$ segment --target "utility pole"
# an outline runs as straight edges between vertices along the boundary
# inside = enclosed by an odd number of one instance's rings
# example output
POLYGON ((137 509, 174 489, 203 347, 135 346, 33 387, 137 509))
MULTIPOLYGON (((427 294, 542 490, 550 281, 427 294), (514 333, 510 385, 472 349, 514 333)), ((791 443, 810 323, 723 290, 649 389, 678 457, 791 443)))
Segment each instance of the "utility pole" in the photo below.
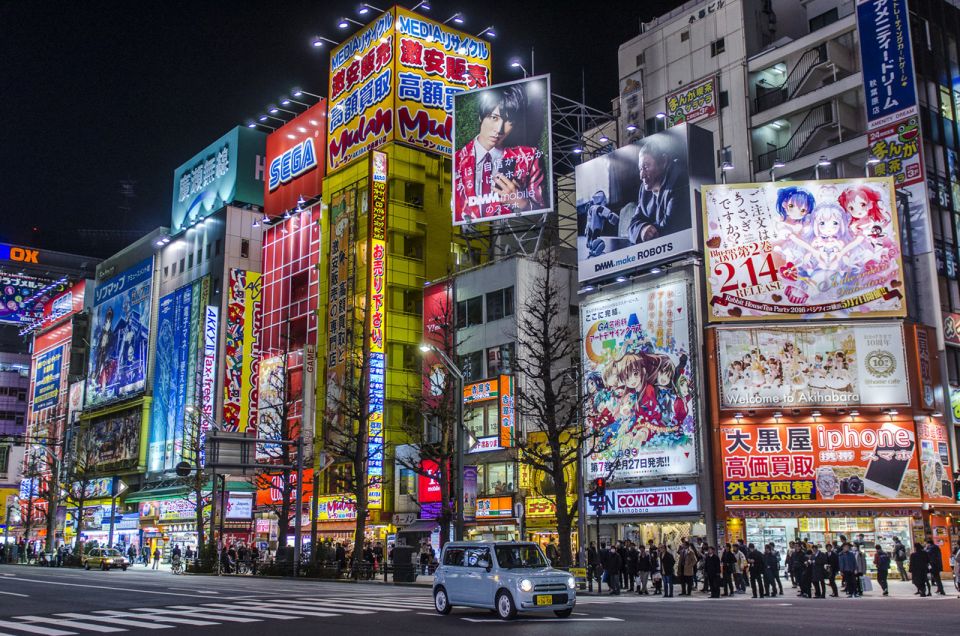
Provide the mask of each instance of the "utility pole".
POLYGON ((303 425, 301 421, 300 433, 297 439, 297 460, 296 464, 297 476, 296 503, 294 537, 294 577, 298 577, 301 557, 302 543, 302 521, 301 517, 303 493, 303 425))

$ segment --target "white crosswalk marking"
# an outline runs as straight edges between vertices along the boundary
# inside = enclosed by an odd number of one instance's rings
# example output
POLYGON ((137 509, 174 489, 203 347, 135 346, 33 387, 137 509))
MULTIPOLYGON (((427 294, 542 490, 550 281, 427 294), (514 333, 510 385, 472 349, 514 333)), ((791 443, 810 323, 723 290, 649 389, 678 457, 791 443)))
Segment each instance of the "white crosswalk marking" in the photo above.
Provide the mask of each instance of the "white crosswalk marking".
MULTIPOLYGON (((247 608, 242 605, 235 604, 215 603, 202 604, 204 605, 199 609, 211 608, 215 611, 219 611, 224 610, 232 612, 249 612, 251 608, 247 608)), ((297 617, 287 615, 280 613, 271 613, 268 611, 257 609, 256 614, 257 621, 264 618, 275 618, 281 620, 291 620, 297 617)))
POLYGON ((191 606, 184 605, 180 606, 169 606, 168 609, 177 610, 181 613, 186 612, 188 616, 209 619, 215 621, 234 622, 243 623, 260 622, 261 618, 253 618, 241 617, 228 614, 223 610, 218 610, 197 606, 191 606))
POLYGON ((165 629, 173 627, 172 625, 146 623, 115 617, 110 617, 106 616, 100 617, 89 614, 73 613, 59 613, 55 616, 73 619, 91 620, 110 624, 142 629, 165 629))
POLYGON ((87 623, 70 620, 39 616, 28 615, 26 616, 15 616, 14 619, 18 620, 51 624, 60 627, 65 627, 69 629, 86 630, 104 633, 109 633, 126 631, 125 629, 87 623))
POLYGON ((4 621, 0 621, 0 628, 18 630, 29 633, 36 634, 43 636, 68 636, 76 632, 65 631, 42 626, 19 623, 15 623, 4 621))
POLYGON ((290 607, 278 607, 270 603, 249 601, 241 603, 246 611, 254 611, 259 615, 262 609, 274 614, 286 614, 295 617, 301 616, 330 617, 337 616, 337 613, 319 611, 309 609, 290 607))
POLYGON ((347 608, 340 606, 335 603, 330 604, 333 605, 328 608, 327 604, 318 602, 314 599, 298 600, 279 599, 270 601, 273 604, 280 604, 283 606, 294 606, 299 607, 309 604, 313 604, 323 609, 329 609, 339 614, 364 615, 374 613, 373 610, 351 608, 347 608))
POLYGON ((218 625, 213 621, 206 621, 193 618, 185 618, 178 616, 168 616, 161 612, 129 612, 114 610, 98 610, 93 614, 102 614, 111 616, 132 618, 138 621, 159 621, 166 623, 178 624, 196 626, 203 626, 218 625))
MULTIPOLYGON (((362 601, 351 599, 336 599, 335 603, 337 607, 347 606, 346 607, 369 609, 377 611, 392 612, 403 612, 410 611, 410 608, 387 607, 376 601, 362 601)), ((326 601, 330 602, 330 598, 326 601)))

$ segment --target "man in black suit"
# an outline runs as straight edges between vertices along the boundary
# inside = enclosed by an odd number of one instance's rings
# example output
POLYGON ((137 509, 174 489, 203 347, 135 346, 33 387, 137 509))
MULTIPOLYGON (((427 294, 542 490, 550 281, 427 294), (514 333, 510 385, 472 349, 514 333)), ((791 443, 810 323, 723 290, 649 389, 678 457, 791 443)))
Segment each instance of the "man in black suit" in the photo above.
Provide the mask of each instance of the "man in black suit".
POLYGON ((621 583, 620 578, 623 566, 622 560, 615 546, 611 546, 605 565, 605 570, 607 574, 607 582, 611 589, 610 595, 620 595, 621 583))
POLYGON ((839 572, 839 556, 838 551, 834 545, 827 543, 826 556, 828 569, 827 572, 827 580, 832 592, 831 597, 838 597, 838 589, 835 578, 839 572))
POLYGON ((765 563, 764 554, 756 549, 755 545, 752 543, 747 546, 747 559, 749 566, 749 570, 750 582, 754 598, 758 598, 758 589, 760 598, 766 597, 764 574, 765 570, 765 563))
MULTIPOLYGON (((941 578, 941 573, 943 569, 943 561, 940 548, 934 543, 932 539, 928 538, 926 542, 925 552, 927 553, 930 565, 930 573, 931 583, 936 586, 938 595, 945 595, 943 584, 941 578)), ((932 595, 932 588, 930 592, 932 595)))
POLYGON ((706 554, 704 562, 704 575, 710 591, 711 598, 720 598, 721 560, 713 546, 706 547, 706 554))
POLYGON ((826 567, 828 562, 827 555, 819 551, 819 545, 814 545, 812 551, 811 558, 813 569, 813 588, 815 598, 825 598, 825 579, 828 577, 826 567))

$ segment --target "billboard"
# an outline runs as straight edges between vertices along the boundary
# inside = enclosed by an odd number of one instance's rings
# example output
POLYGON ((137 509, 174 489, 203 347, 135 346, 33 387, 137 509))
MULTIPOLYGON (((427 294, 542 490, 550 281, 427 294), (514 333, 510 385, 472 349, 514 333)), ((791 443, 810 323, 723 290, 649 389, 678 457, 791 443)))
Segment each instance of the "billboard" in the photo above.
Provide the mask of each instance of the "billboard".
POLYGON ((69 340, 65 343, 54 347, 34 356, 33 362, 32 395, 32 411, 36 413, 44 409, 57 405, 60 399, 62 379, 64 368, 64 358, 68 355, 69 340))
POLYGON ((586 458, 587 478, 604 477, 611 480, 689 475, 697 472, 696 360, 691 345, 690 289, 687 280, 675 280, 647 288, 636 286, 581 305, 586 423, 599 440, 598 448, 586 458))
POLYGON ((701 140, 704 130, 682 125, 644 138, 641 142, 629 145, 576 166, 576 203, 577 209, 579 278, 582 282, 678 258, 696 248, 696 224, 694 219, 693 192, 702 177, 712 177, 712 136, 701 140), (688 154, 689 137, 696 137, 699 158, 688 154), (706 171, 700 166, 706 155, 706 171))
POLYGON ((823 504, 850 503, 858 504, 897 501, 919 501, 921 496, 913 421, 889 421, 885 422, 833 422, 793 424, 742 424, 719 427, 719 444, 721 452, 724 498, 728 504, 797 503, 823 504))
POLYGON ((257 272, 231 268, 227 293, 227 315, 225 336, 224 385, 224 429, 231 432, 244 432, 251 424, 255 427, 257 420, 260 348, 259 341, 261 314, 261 275, 257 272))
POLYGON ((718 113, 719 78, 716 74, 683 87, 676 91, 667 94, 665 101, 666 126, 669 127, 684 123, 693 123, 709 119, 718 113))
POLYGON ((837 407, 895 405, 910 405, 910 395, 903 330, 900 323, 886 322, 867 325, 834 324, 828 325, 793 325, 781 327, 734 328, 717 329, 717 358, 721 409, 775 409, 832 406, 837 407))
POLYGON ((440 475, 439 463, 433 460, 421 460, 421 470, 428 474, 418 473, 418 481, 417 498, 419 504, 436 503, 441 501, 442 497, 442 492, 439 479, 440 475))
MULTIPOLYGON (((291 399, 292 388, 288 386, 287 361, 288 355, 279 355, 261 359, 259 366, 258 399, 258 417, 257 434, 259 440, 281 440, 285 438, 283 419, 285 411, 288 416, 293 414, 293 405, 286 402, 291 399)), ((258 443, 256 449, 256 458, 258 462, 276 462, 281 457, 282 449, 281 445, 266 443, 258 443)))
POLYGON ((338 169, 388 141, 395 140, 444 155, 452 155, 452 131, 453 95, 468 90, 489 85, 491 59, 489 46, 482 40, 400 7, 393 7, 335 49, 330 58, 328 101, 327 172, 338 169))
POLYGON ((381 509, 383 504, 384 422, 386 391, 385 371, 386 367, 387 252, 386 237, 388 191, 387 187, 388 159, 385 153, 376 151, 370 154, 370 200, 368 252, 370 256, 366 311, 368 364, 367 401, 368 414, 367 461, 368 503, 370 509, 381 509))
POLYGON ((35 322, 43 317, 44 306, 52 297, 66 289, 66 283, 22 274, 18 274, 0 269, 0 323, 17 324, 35 322))
POLYGON ((143 390, 145 386, 151 307, 151 285, 153 269, 153 258, 147 258, 136 265, 113 277, 96 285, 93 309, 89 362, 86 392, 86 404, 88 408, 135 394, 143 390))
POLYGON ((268 216, 276 216, 297 208, 301 199, 310 200, 322 193, 322 180, 325 173, 324 155, 326 144, 327 111, 324 98, 268 135, 266 141, 266 159, 267 173, 263 197, 264 213, 268 216))
POLYGON ((953 473, 951 467, 949 444, 949 437, 946 426, 942 422, 928 417, 925 421, 917 420, 917 430, 920 443, 920 474, 922 481, 924 497, 925 501, 951 503, 955 501, 953 487, 953 473))
POLYGON ((352 228, 356 214, 356 190, 351 188, 334 193, 330 200, 329 277, 329 298, 327 310, 326 374, 325 417, 331 424, 329 430, 345 431, 340 407, 346 398, 343 393, 347 375, 348 357, 353 343, 352 312, 353 285, 352 256, 352 228))
POLYGON ((69 385, 68 412, 67 424, 74 424, 78 422, 83 408, 83 400, 84 382, 80 380, 69 385))
POLYGON ((453 224, 458 225, 554 211, 551 143, 550 76, 539 76, 471 91, 454 96, 453 224))
POLYGON ((95 418, 82 426, 79 442, 82 456, 88 457, 88 470, 95 472, 136 467, 138 463, 141 435, 141 422, 142 412, 140 407, 133 408, 95 418))
POLYGON ((501 519, 513 517, 513 500, 512 496, 496 496, 494 497, 478 497, 476 500, 476 510, 475 517, 477 520, 484 519, 501 519))
POLYGON ((266 134, 240 125, 230 131, 198 153, 174 171, 173 182, 171 233, 176 234, 228 204, 236 202, 263 206, 263 178, 266 134))
POLYGON ((703 206, 707 291, 712 322, 763 319, 901 317, 907 315, 903 289, 904 276, 892 180, 887 178, 722 185, 704 187, 703 206))
POLYGON ((191 333, 195 331, 192 324, 192 284, 188 284, 161 298, 158 305, 157 332, 154 374, 154 399, 150 415, 150 436, 148 450, 148 471, 153 472, 171 470, 183 458, 184 424, 188 402, 187 388, 194 380, 188 374, 191 333))
POLYGON ((696 485, 676 485, 671 486, 635 488, 607 490, 602 502, 595 497, 587 496, 588 513, 592 516, 596 516, 597 509, 602 506, 601 514, 605 516, 620 515, 659 514, 682 513, 694 513, 699 511, 699 500, 696 485))

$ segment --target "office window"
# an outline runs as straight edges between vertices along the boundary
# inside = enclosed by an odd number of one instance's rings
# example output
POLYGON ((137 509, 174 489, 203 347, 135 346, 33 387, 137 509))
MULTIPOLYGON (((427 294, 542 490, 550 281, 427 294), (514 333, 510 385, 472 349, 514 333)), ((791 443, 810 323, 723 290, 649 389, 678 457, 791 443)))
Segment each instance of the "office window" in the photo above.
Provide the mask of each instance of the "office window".
POLYGON ((217 239, 215 243, 215 253, 218 257, 221 253, 222 245, 222 239, 217 239))
POLYGON ((164 266, 164 278, 168 278, 169 276, 169 266, 164 266))
POLYGON ((514 371, 515 343, 509 343, 487 349, 487 374, 491 377, 502 374, 511 375, 514 371))
POLYGON ((638 54, 637 54, 635 58, 635 63, 637 67, 644 65, 645 61, 645 54, 646 53, 642 52, 638 54))
POLYGON ((182 274, 185 270, 185 259, 181 258, 179 262, 179 270, 182 274))
POLYGON ((414 471, 407 468, 400 468, 398 480, 399 484, 399 492, 401 495, 416 496, 417 492, 416 486, 417 486, 416 474, 414 471))
POLYGON ((9 465, 10 446, 0 446, 0 473, 7 473, 9 465))
POLYGON ((470 353, 459 356, 459 366, 464 376, 464 380, 469 382, 476 381, 483 378, 482 355, 482 350, 470 353))
POLYGON ((420 236, 404 236, 403 245, 403 255, 404 257, 416 260, 422 260, 424 256, 424 237, 420 236))
POLYGON ((463 328, 483 323, 483 296, 478 296, 457 303, 457 328, 463 328))
POLYGON ((402 291, 403 301, 403 311, 408 314, 418 315, 422 315, 423 309, 423 295, 422 290, 414 289, 405 289, 402 291))
POLYGON ((687 30, 680 33, 680 41, 682 42, 686 42, 689 40, 689 36, 690 36, 689 30, 687 30))
POLYGON ((194 256, 191 252, 188 256, 188 269, 192 269, 193 268, 194 256))
POLYGON ((240 246, 240 258, 249 258, 249 239, 241 239, 240 246))
POLYGON ((725 42, 723 37, 711 42, 711 57, 715 57, 725 51, 725 42))
POLYGON ((835 7, 825 12, 810 19, 808 23, 810 32, 813 32, 831 24, 839 20, 838 8, 835 7))
POLYGON ((211 257, 211 243, 207 241, 206 246, 206 259, 209 263, 209 261, 211 257))
POLYGON ((477 403, 467 407, 464 414, 464 425, 471 433, 476 438, 487 437, 499 434, 499 406, 497 401, 477 403))
POLYGON ((719 95, 719 105, 721 109, 729 106, 729 96, 728 91, 721 91, 719 95))
POLYGON ((487 321, 499 320, 505 317, 513 315, 514 311, 513 306, 513 286, 492 292, 486 294, 487 312, 487 321))
POLYGON ((484 495, 488 495, 507 494, 515 491, 515 467, 513 462, 503 462, 499 463, 494 463, 478 465, 478 487, 484 495))

